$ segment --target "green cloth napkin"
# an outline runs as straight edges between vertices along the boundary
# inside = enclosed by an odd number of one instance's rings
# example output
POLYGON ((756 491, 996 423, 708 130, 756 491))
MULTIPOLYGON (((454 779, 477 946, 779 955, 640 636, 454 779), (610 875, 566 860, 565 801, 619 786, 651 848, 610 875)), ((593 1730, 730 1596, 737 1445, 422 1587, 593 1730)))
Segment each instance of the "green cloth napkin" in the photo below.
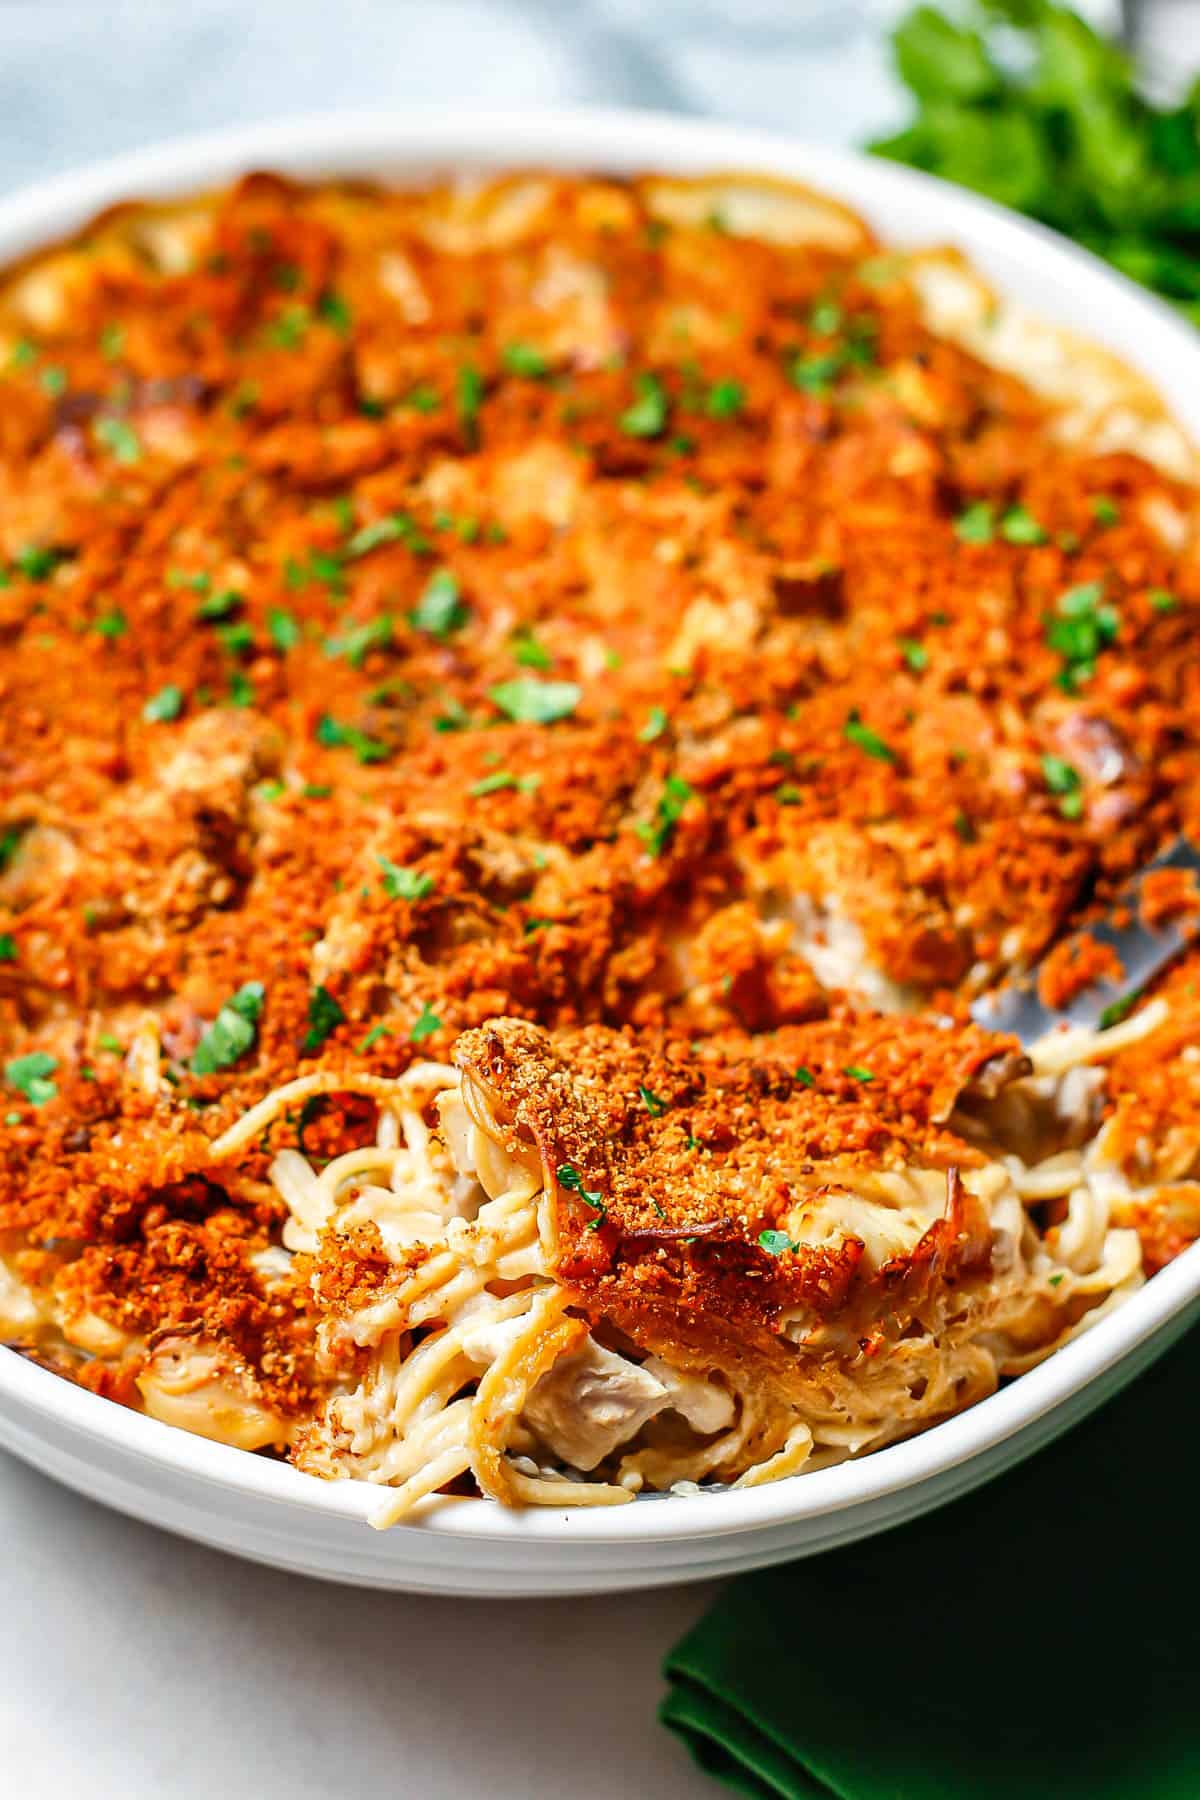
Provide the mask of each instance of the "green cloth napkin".
POLYGON ((703 1769, 745 1794, 800 1800, 1075 1800, 1196 1800, 1200 1795, 1200 1433, 1200 1327, 1101 1411, 1007 1475, 920 1520, 841 1550, 741 1578, 668 1656, 662 1720, 685 1740, 703 1769))

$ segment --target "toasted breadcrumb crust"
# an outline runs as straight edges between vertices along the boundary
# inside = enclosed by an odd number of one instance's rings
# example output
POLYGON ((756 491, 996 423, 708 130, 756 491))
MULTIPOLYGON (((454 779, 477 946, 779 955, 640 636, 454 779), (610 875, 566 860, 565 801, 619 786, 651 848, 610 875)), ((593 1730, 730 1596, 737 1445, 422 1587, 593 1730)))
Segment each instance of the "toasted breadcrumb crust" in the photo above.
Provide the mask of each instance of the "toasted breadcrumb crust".
MULTIPOLYGON (((767 1344, 782 1309, 857 1307, 855 1246, 767 1257, 756 1239, 786 1209, 791 1171, 852 1158, 967 1171, 980 1151, 948 1121, 960 1094, 1018 1049, 967 1024, 966 1000, 1094 913, 1177 831, 1200 832, 1200 582, 1192 489, 1133 454, 1065 446, 1048 400, 925 324, 918 285, 846 214, 832 244, 748 235, 649 184, 530 177, 475 192, 398 193, 253 176, 226 193, 171 209, 126 208, 12 276, 0 294, 0 1010, 8 1093, 0 1121, 0 1249, 32 1289, 57 1293, 67 1342, 32 1325, 12 1341, 121 1401, 164 1332, 215 1344, 261 1404, 294 1421, 316 1405, 315 1323, 399 1278, 367 1228, 282 1272, 270 1262, 287 1212, 266 1176, 273 1151, 302 1137, 318 1162, 360 1143, 374 1105, 334 1093, 278 1119, 235 1167, 211 1155, 218 1134, 276 1085, 311 1069, 396 1074, 429 1054, 481 1071, 515 1133, 605 1197, 599 1224, 565 1191, 562 1272, 583 1312, 648 1327, 666 1348, 726 1318, 729 1344, 767 1344), (196 1055, 245 984, 262 984, 237 1055, 196 1055), (132 1345, 117 1364, 85 1353, 107 1323, 132 1345), (841 934, 856 947, 841 980, 819 954, 841 934)), ((1200 1163, 1196 956, 1167 978, 1171 1023, 1115 1060, 1106 1103, 1122 1164, 1184 1182, 1200 1163)), ((906 1262, 982 1279, 987 1260, 959 1195, 945 1230, 906 1262)), ((1153 1267, 1200 1232, 1190 1210, 1146 1204, 1137 1223, 1153 1267)), ((1065 948, 1047 964, 1043 991, 1060 1002, 1101 969, 1065 948)), ((1161 918, 1195 906, 1195 893, 1163 882, 1147 902, 1161 918)))

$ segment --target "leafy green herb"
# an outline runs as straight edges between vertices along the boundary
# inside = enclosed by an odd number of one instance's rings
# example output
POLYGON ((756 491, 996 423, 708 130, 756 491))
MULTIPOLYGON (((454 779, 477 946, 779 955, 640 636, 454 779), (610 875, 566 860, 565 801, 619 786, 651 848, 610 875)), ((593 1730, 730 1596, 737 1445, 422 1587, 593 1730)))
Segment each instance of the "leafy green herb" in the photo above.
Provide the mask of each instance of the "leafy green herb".
POLYGON ((183 708, 184 702, 183 690, 175 684, 169 683, 146 701, 142 710, 142 718, 149 722, 169 722, 178 718, 183 708))
POLYGON ((373 649, 387 647, 392 642, 393 632, 392 620, 386 615, 381 615, 356 626, 352 627, 339 636, 326 641, 325 648, 326 654, 332 657, 343 657, 355 669, 360 669, 366 656, 373 649))
POLYGON ((0 962, 15 962, 18 957, 16 941, 10 933, 0 933, 0 962))
POLYGON ((801 1065, 794 1070, 794 1079, 806 1087, 813 1087, 816 1083, 816 1078, 812 1071, 805 1066, 801 1065))
POLYGON ((597 1214, 596 1218, 588 1223, 586 1229, 595 1230, 607 1220, 607 1206, 600 1191, 587 1190, 583 1185, 583 1179, 578 1169, 568 1162, 557 1166, 556 1177, 559 1185, 574 1193, 597 1214))
POLYGON ((1134 1009, 1141 997, 1141 990, 1136 990, 1111 1003, 1101 1011, 1098 1023, 1101 1030, 1105 1030, 1125 1019, 1134 1009))
POLYGON ((109 1033, 100 1033, 97 1038, 97 1048, 115 1054, 124 1054, 124 1047, 118 1038, 109 1033))
POLYGON ((207 573, 186 571, 178 568, 170 568, 166 574, 166 585, 173 590, 187 589, 202 594, 208 592, 211 587, 211 578, 207 573))
POLYGON ((348 336, 352 329, 352 313, 344 297, 332 290, 328 290, 318 299, 317 314, 321 320, 340 336, 348 336))
POLYGON ((124 636, 128 629, 128 622, 124 613, 120 609, 114 608, 98 616, 93 623, 93 630, 100 636, 111 640, 124 636))
POLYGON ((549 651, 540 643, 530 628, 524 627, 514 637, 512 647, 514 659, 519 665, 545 671, 553 666, 553 658, 549 651))
POLYGON ((1000 532, 1005 541, 1015 545, 1039 545, 1048 541, 1048 533, 1023 505, 1015 505, 1007 510, 1001 519, 1000 532))
POLYGON ((441 1028, 442 1022, 425 1001, 419 1015, 409 1033, 410 1042, 418 1043, 433 1035, 441 1028))
POLYGON ((68 384, 68 379, 65 369, 54 365, 49 365, 40 372, 38 379, 43 390, 50 398, 57 398, 65 392, 68 384))
POLYGON ((438 410, 442 401, 436 390, 427 384, 417 384, 402 400, 401 404, 420 413, 428 415, 438 410))
POLYGON ((300 624, 292 614, 281 608, 273 607, 268 610, 267 621, 268 633, 274 646, 284 654, 300 643, 302 635, 300 624))
POLYGON ((345 554, 347 558, 354 560, 383 545, 399 542, 415 554, 424 554, 430 547, 413 517, 402 511, 397 511, 365 525, 352 535, 346 546, 345 554))
POLYGON ((1042 771, 1048 789, 1060 797, 1059 809, 1063 817, 1072 820, 1081 817, 1083 804, 1080 776, 1072 764, 1052 753, 1044 753, 1041 758, 1042 771))
POLYGON ((383 1022, 379 1022, 371 1028, 356 1047, 357 1054, 366 1054, 382 1037, 391 1033, 391 1028, 383 1022))
POLYGON ((669 727, 669 719, 665 710, 660 706, 656 706, 651 709, 646 722, 637 734, 639 742, 651 743, 661 736, 669 727))
POLYGON ((517 776, 508 771, 501 770, 484 777, 472 784, 467 791, 471 797, 484 797, 493 793, 509 790, 519 790, 523 784, 517 776))
POLYGON ((489 688, 489 699, 514 722, 544 725, 563 719, 574 712, 581 698, 582 690, 576 683, 540 680, 535 677, 520 677, 489 688))
POLYGON ((479 371, 470 364, 464 364, 459 368, 456 389, 456 409, 461 428, 468 448, 474 450, 479 445, 479 414, 485 391, 485 384, 479 371))
POLYGON ((929 659, 928 651, 920 641, 909 637, 899 639, 901 651, 905 662, 910 670, 919 673, 927 668, 929 659))
POLYGON ((410 622, 414 629, 426 632, 437 638, 445 638, 465 625, 468 616, 467 607, 462 603, 458 581, 449 569, 439 569, 430 578, 415 608, 410 615, 410 622))
POLYGON ((1048 1285, 1055 1288, 1059 1286, 1064 1279, 1064 1275, 1061 1271, 1048 1277, 1048 1285))
POLYGON ((1111 527, 1118 524, 1121 516, 1119 507, 1111 497, 1106 495, 1097 495, 1091 499, 1091 509, 1094 517, 1099 524, 1106 527, 1111 527))
POLYGON ((137 463, 140 459, 142 451, 141 443, 136 431, 127 420, 114 417, 102 417, 96 420, 93 428, 95 437, 114 457, 118 463, 127 466, 137 463))
POLYGON ((743 409, 745 398, 743 385, 734 379, 722 379, 713 384, 709 391, 705 405, 705 409, 709 417, 716 420, 724 420, 737 417, 743 409))
POLYGON ((799 1252, 801 1245, 790 1238, 789 1234, 779 1230, 769 1229, 761 1232, 757 1240, 760 1248, 773 1257, 777 1257, 789 1252, 799 1252))
POLYGON ((871 757, 894 765, 897 760, 896 752, 876 733, 863 723, 856 711, 851 713, 843 729, 844 737, 871 757))
POLYGON ((344 747, 352 749, 358 762, 365 765, 387 761, 392 753, 390 746, 369 736, 355 727, 343 724, 326 714, 320 718, 315 729, 316 741, 327 747, 344 747))
POLYGON ((669 408, 668 397, 661 381, 653 373, 641 373, 635 379, 636 399, 622 414, 619 421, 621 430, 628 436, 649 439, 660 435, 666 427, 669 408))
POLYGON ((840 305, 829 299, 823 299, 815 304, 809 316, 809 323, 813 332, 822 336, 832 336, 841 330, 845 316, 840 305))
POLYGON ((201 621, 209 622, 227 619, 243 605, 243 597, 236 590, 225 590, 219 593, 203 599, 196 608, 195 617, 201 621))
POLYGON ((995 530, 995 511, 991 502, 980 500, 969 505, 954 521, 954 531, 961 541, 973 544, 986 544, 993 541, 995 530))
POLYGON ((1056 614, 1045 621, 1045 633, 1047 644, 1064 658, 1064 668, 1059 678, 1060 684, 1070 692, 1094 673, 1095 661, 1100 652, 1116 638, 1119 628, 1119 618, 1114 608, 1103 603, 1103 585, 1099 582, 1090 582, 1073 587, 1059 597, 1056 614))
POLYGON ((857 1082, 865 1084, 874 1080, 873 1072, 859 1065, 847 1065, 843 1071, 846 1075, 857 1082))
POLYGON ((249 707, 255 704, 256 695, 252 680, 241 670, 234 670, 230 673, 228 686, 230 702, 239 707, 249 707))
POLYGON ((807 356, 797 356, 791 362, 788 373, 792 384, 804 393, 823 398, 832 392, 834 383, 844 366, 841 354, 835 350, 807 356))
POLYGON ((519 377, 536 380, 544 378, 549 372, 551 366, 544 354, 535 347, 523 342, 513 342, 504 346, 501 353, 502 364, 509 373, 519 377))
POLYGON ((1169 613, 1177 609, 1179 603, 1177 597, 1163 589, 1155 589, 1150 592, 1149 598, 1152 608, 1159 613, 1169 613))
POLYGON ((288 351, 299 348, 304 342, 311 320, 311 314, 307 306, 298 303, 287 307, 267 325, 264 331, 264 340, 270 347, 288 351))
POLYGON ((328 798, 333 790, 330 784, 305 782, 300 790, 303 798, 318 799, 328 798))
POLYGON ((265 991, 262 982, 253 981, 245 984, 222 1006, 216 1018, 202 1036, 190 1060, 191 1071, 198 1075, 208 1075, 237 1062, 255 1043, 258 1023, 264 1005, 265 991))
POLYGON ((432 876, 396 864, 385 856, 379 854, 377 861, 382 871, 382 884, 386 895, 390 898, 414 902, 426 897, 433 891, 435 884, 432 876))
POLYGON ((7 1083, 21 1093, 36 1107, 54 1098, 58 1090, 52 1077, 58 1066, 56 1058, 44 1052, 31 1052, 7 1061, 4 1067, 4 1076, 7 1083))
POLYGON ((679 776, 672 774, 667 777, 657 805, 653 822, 639 822, 636 828, 637 834, 654 858, 660 856, 673 838, 676 826, 694 792, 691 786, 679 776))
POLYGON ((30 544, 19 550, 15 558, 16 567, 28 580, 37 581, 46 579, 54 570, 62 559, 61 553, 52 547, 30 544))
POLYGON ((309 1053, 319 1049, 345 1017, 343 1009, 325 986, 319 984, 310 993, 307 1012, 308 1028, 302 1041, 302 1051, 309 1053))
POLYGON ((107 361, 116 361, 123 355, 125 340, 125 333, 123 327, 114 321, 103 326, 100 336, 100 346, 102 354, 107 361))
POLYGON ((254 632, 252 626, 246 621, 236 621, 217 626, 217 636, 225 649, 231 656, 238 656, 253 649, 254 645, 254 632))
POLYGON ((654 1092, 644 1085, 639 1085, 638 1093, 646 1110, 652 1117, 661 1117, 669 1108, 669 1103, 658 1096, 654 1092))

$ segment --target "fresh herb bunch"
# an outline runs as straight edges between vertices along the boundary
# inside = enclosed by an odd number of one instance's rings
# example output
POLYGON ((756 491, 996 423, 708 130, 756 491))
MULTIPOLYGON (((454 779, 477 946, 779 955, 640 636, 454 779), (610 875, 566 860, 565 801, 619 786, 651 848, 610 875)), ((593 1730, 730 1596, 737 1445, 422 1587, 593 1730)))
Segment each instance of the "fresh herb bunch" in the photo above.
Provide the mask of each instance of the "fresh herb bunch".
POLYGON ((917 100, 917 116, 905 130, 870 146, 875 152, 957 182, 1044 222, 1090 248, 1135 280, 1155 290, 1200 324, 1200 77, 1178 105, 1157 107, 1140 92, 1131 58, 1069 9, 1046 0, 978 0, 953 16, 920 4, 897 27, 893 41, 898 72, 917 100))

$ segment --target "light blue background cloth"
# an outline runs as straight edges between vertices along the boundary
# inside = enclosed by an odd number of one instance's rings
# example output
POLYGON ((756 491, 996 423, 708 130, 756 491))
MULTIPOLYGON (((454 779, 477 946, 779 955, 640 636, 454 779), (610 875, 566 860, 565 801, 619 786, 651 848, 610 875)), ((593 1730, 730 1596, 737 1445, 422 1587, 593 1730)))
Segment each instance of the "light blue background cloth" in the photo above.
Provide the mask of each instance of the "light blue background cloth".
MULTIPOLYGON (((0 188, 179 133, 329 109, 421 106, 621 104, 714 115, 827 143, 854 142, 902 120, 906 105, 890 74, 884 32, 904 0, 0 0, 0 188)), ((1199 0, 1151 0, 1150 16, 1177 43, 1190 29, 1193 60, 1200 62, 1199 0)), ((1091 11, 1112 14, 1116 0, 1092 0, 1091 11)))

